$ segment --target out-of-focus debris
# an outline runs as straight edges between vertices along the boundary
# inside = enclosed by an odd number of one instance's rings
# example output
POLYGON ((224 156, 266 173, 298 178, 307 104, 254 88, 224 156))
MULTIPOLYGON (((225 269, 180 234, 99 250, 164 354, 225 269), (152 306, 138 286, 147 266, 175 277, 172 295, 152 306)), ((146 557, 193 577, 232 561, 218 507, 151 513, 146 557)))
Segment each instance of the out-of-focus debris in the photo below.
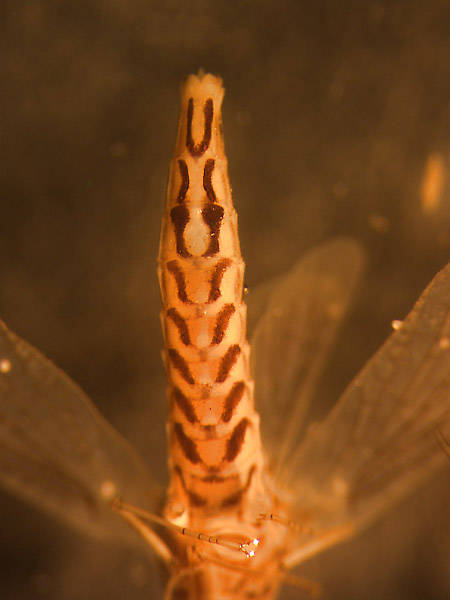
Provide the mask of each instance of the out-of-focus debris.
POLYGON ((382 215, 375 213, 371 213, 368 218, 369 226, 377 233, 383 235, 387 233, 390 229, 391 225, 389 219, 382 215))
POLYGON ((438 153, 431 153, 426 161, 421 186, 421 206, 424 213, 428 215, 435 213, 439 206, 441 201, 444 185, 444 163, 442 155, 438 153))

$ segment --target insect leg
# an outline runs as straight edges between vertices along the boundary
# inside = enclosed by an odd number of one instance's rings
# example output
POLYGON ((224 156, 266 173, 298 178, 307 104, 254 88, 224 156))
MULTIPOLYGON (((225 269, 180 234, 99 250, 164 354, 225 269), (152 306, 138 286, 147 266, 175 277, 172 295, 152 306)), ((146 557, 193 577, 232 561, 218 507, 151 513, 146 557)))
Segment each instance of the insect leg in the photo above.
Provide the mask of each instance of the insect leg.
POLYGON ((131 522, 126 515, 131 515, 142 524, 142 520, 146 520, 157 524, 167 529, 196 540, 219 545, 234 551, 242 552, 248 557, 253 557, 260 540, 256 538, 252 539, 244 538, 242 542, 238 542, 234 540, 228 539, 224 536, 219 537, 207 534, 174 524, 168 520, 134 506, 126 503, 117 498, 113 503, 113 509, 131 522))
MULTIPOLYGON (((308 578, 289 574, 283 567, 276 576, 279 578, 282 583, 300 589, 306 593, 312 598, 315 599, 319 598, 322 592, 322 586, 318 583, 308 578)), ((196 554, 201 561, 213 563, 216 565, 235 572, 238 571, 244 573, 249 577, 256 579, 264 577, 265 572, 261 570, 250 568, 234 563, 229 563, 222 559, 218 559, 212 556, 200 554, 197 550, 196 554)))
POLYGON ((310 527, 302 525, 294 521, 280 515, 272 513, 262 513, 258 515, 257 520, 269 520, 283 525, 288 528, 303 534, 312 536, 316 534, 316 530, 310 527))
POLYGON ((144 539, 154 551, 159 558, 168 566, 172 561, 172 556, 168 547, 155 532, 144 523, 137 515, 123 507, 122 503, 117 499, 112 502, 112 510, 118 514, 134 528, 144 539))
POLYGON ((322 586, 317 582, 308 578, 301 576, 297 575, 293 575, 286 573, 282 578, 283 584, 291 586, 301 590, 305 592, 309 596, 314 599, 320 598, 322 591, 322 586))

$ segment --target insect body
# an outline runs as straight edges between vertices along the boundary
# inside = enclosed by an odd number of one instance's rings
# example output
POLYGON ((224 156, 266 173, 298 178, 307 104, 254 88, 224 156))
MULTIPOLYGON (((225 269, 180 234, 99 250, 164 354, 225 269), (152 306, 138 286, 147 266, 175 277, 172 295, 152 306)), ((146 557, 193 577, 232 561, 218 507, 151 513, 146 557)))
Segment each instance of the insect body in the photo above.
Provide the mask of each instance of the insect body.
POLYGON ((178 140, 170 172, 167 210, 164 218, 160 249, 159 269, 163 303, 162 319, 166 349, 164 354, 169 381, 170 414, 169 435, 171 481, 167 514, 171 514, 171 502, 184 505, 201 520, 239 506, 245 513, 245 506, 258 490, 263 491, 262 473, 263 465, 259 431, 259 418, 254 408, 253 385, 249 371, 249 348, 246 339, 246 308, 242 300, 244 262, 241 257, 237 229, 237 217, 233 208, 221 133, 221 105, 223 90, 217 79, 211 76, 197 77, 191 76, 184 85, 178 140))
POLYGON ((450 264, 436 276, 402 324, 352 382, 327 418, 313 428, 305 429, 309 401, 359 275, 362 257, 358 246, 345 239, 332 241, 310 252, 273 288, 254 331, 250 355, 246 337, 246 307, 242 300, 243 264, 239 247, 236 214, 232 206, 221 127, 222 84, 217 77, 201 74, 189 77, 182 87, 181 115, 174 159, 171 163, 167 206, 163 221, 158 268, 163 302, 162 317, 170 410, 168 424, 170 484, 166 495, 133 450, 101 417, 87 397, 59 369, 1 324, 0 333, 0 483, 13 491, 92 533, 125 535, 118 514, 139 531, 169 570, 166 599, 217 600, 244 598, 274 599, 290 568, 359 531, 448 460, 438 440, 448 438, 450 387, 450 264))
MULTIPOLYGON (((280 552, 287 530, 258 519, 258 515, 273 512, 277 502, 272 492, 265 466, 260 439, 259 416, 254 407, 253 384, 249 369, 249 348, 246 338, 246 307, 242 299, 244 263, 241 256, 237 227, 237 217, 232 202, 222 135, 221 112, 223 89, 219 79, 210 75, 190 76, 183 85, 181 112, 175 154, 170 170, 167 207, 163 222, 159 261, 159 274, 163 301, 162 320, 166 347, 164 354, 169 381, 168 394, 170 403, 169 434, 170 484, 165 513, 168 519, 222 538, 250 540, 249 552, 252 557, 227 555, 227 551, 214 552, 215 564, 201 558, 197 586, 204 590, 205 597, 210 597, 214 588, 218 597, 244 596, 243 583, 245 575, 232 569, 237 560, 241 569, 249 570, 261 566, 260 559, 267 554, 273 564, 273 554, 280 552), (253 557, 258 545, 258 557, 253 557)), ((200 555, 210 555, 214 549, 198 547, 200 555)), ((193 558, 186 557, 187 565, 200 562, 195 557, 196 548, 193 558)))

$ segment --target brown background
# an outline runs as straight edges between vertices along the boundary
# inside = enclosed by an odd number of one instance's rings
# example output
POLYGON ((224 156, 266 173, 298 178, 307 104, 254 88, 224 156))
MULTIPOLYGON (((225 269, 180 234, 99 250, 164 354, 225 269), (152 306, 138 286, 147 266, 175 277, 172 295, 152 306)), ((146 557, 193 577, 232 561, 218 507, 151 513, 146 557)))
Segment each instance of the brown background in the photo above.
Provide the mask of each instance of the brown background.
MULTIPOLYGON (((249 287, 287 268, 308 248, 339 233, 353 236, 365 247, 369 261, 366 278, 318 398, 334 398, 388 334, 391 319, 403 317, 426 284, 450 257, 450 189, 448 175, 450 152, 450 10, 445 0, 380 2, 233 1, 77 0, 3 0, 0 7, 1 123, 0 314, 14 330, 40 348, 77 380, 111 421, 136 444, 157 477, 164 481, 165 461, 162 438, 165 409, 155 264, 168 161, 175 138, 179 81, 200 67, 222 75, 227 89, 223 114, 229 162, 249 287), (445 184, 441 203, 434 215, 424 215, 420 205, 420 184, 427 156, 436 151, 443 156, 445 184), (386 218, 390 227, 382 234, 373 228, 374 215, 386 218)), ((8 599, 88 600, 158 598, 157 581, 141 550, 123 550, 89 541, 8 495, 0 496, 0 595, 8 599)), ((301 570, 326 585, 325 599, 448 598, 450 584, 445 568, 450 546, 445 530, 445 479, 443 475, 356 541, 312 561, 301 570)), ((297 591, 286 591, 282 598, 299 598, 297 591)))

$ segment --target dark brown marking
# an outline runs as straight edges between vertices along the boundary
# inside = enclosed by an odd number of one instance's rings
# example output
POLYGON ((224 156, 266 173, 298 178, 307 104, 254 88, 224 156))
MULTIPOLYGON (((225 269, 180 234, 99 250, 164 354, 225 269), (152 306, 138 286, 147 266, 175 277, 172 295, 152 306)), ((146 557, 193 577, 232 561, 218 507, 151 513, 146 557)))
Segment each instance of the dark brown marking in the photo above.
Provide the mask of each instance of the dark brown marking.
POLYGON ((196 464, 201 463, 202 460, 198 452, 197 447, 194 441, 189 438, 184 432, 184 430, 181 424, 176 422, 173 427, 173 429, 180 447, 182 450, 185 456, 191 463, 196 464))
POLYGON ((203 187, 207 194, 208 200, 212 203, 216 202, 216 196, 213 188, 212 181, 212 174, 214 170, 215 164, 215 159, 208 159, 205 163, 203 177, 203 187))
POLYGON ((231 259, 227 258, 219 261, 216 265, 213 273, 211 277, 210 282, 211 287, 209 292, 208 303, 211 303, 217 300, 221 295, 220 287, 225 270, 229 267, 232 263, 231 259))
POLYGON ((250 422, 248 418, 243 418, 236 426, 227 442, 224 460, 231 462, 234 460, 241 450, 244 442, 246 430, 249 425, 250 427, 250 422))
POLYGON ((187 249, 185 243, 183 235, 186 227, 190 219, 190 214, 188 208, 184 205, 177 205, 171 209, 170 214, 174 229, 176 240, 177 253, 184 258, 187 258, 192 256, 187 249))
POLYGON ((206 483, 223 483, 232 479, 236 479, 240 476, 236 474, 234 474, 227 476, 221 476, 213 474, 212 474, 200 478, 200 481, 206 483))
POLYGON ((201 426, 205 434, 206 438, 208 440, 217 438, 217 430, 215 425, 205 425, 201 426))
POLYGON ((218 383, 223 383, 227 378, 229 374, 231 369, 237 360, 241 350, 240 346, 237 344, 233 344, 235 345, 230 346, 225 354, 222 358, 219 367, 218 373, 215 382, 218 383))
POLYGON ((184 480, 181 469, 178 465, 173 469, 178 476, 180 480, 182 486, 189 498, 190 503, 194 506, 203 506, 207 504, 207 499, 189 490, 188 489, 184 480))
POLYGON ((190 98, 188 102, 187 119, 187 124, 186 145, 190 153, 194 157, 199 157, 206 151, 210 144, 212 131, 212 125, 214 110, 213 105, 213 101, 210 97, 205 102, 203 110, 204 114, 204 128, 203 137, 200 143, 195 144, 192 137, 192 125, 194 106, 193 98, 190 98))
POLYGON ((256 465, 253 465, 249 470, 249 471, 246 483, 241 489, 227 497, 223 500, 221 504, 222 508, 229 507, 240 503, 244 494, 247 492, 251 484, 252 479, 256 470, 256 465))
POLYGON ((234 305, 231 303, 225 305, 219 313, 217 317, 215 326, 214 333, 211 343, 211 345, 216 345, 220 343, 223 339, 230 320, 236 309, 234 305))
POLYGON ((205 506, 208 502, 207 498, 205 498, 194 492, 189 490, 187 490, 188 496, 189 496, 190 504, 197 507, 205 506))
POLYGON ((190 337, 189 332, 186 321, 179 313, 176 309, 172 307, 167 312, 167 316, 173 321, 177 328, 179 333, 180 338, 184 345, 187 346, 191 345, 190 337))
POLYGON ((207 466, 207 471, 210 473, 216 473, 221 470, 221 466, 220 464, 218 465, 213 465, 207 466))
POLYGON ((182 204, 185 200, 186 195, 189 188, 189 174, 187 165, 185 161, 179 158, 178 163, 180 174, 182 179, 179 191, 177 197, 177 203, 182 204))
POLYGON ((226 423, 230 421, 233 415, 235 407, 239 404, 246 388, 244 381, 237 381, 233 386, 230 391, 225 400, 224 407, 221 417, 221 420, 226 423))
POLYGON ((211 395, 211 385, 209 384, 202 384, 201 387, 201 397, 203 400, 208 399, 211 395))
POLYGON ((210 257, 215 255, 219 250, 219 239, 220 229, 224 214, 224 210, 223 207, 217 204, 209 203, 202 210, 202 216, 203 220, 210 229, 209 237, 210 236, 208 249, 203 253, 202 257, 210 257))
POLYGON ((194 407, 190 400, 175 386, 173 389, 173 397, 177 405, 190 423, 194 423, 198 422, 194 407))
POLYGON ((168 262, 166 266, 168 270, 174 277, 178 290, 178 297, 181 302, 186 303, 190 303, 186 291, 186 283, 185 276, 177 261, 173 260, 168 262))
POLYGON ((177 350, 169 347, 168 354, 170 359, 173 365, 178 371, 184 380, 191 385, 195 384, 195 381, 190 371, 187 363, 177 350))

